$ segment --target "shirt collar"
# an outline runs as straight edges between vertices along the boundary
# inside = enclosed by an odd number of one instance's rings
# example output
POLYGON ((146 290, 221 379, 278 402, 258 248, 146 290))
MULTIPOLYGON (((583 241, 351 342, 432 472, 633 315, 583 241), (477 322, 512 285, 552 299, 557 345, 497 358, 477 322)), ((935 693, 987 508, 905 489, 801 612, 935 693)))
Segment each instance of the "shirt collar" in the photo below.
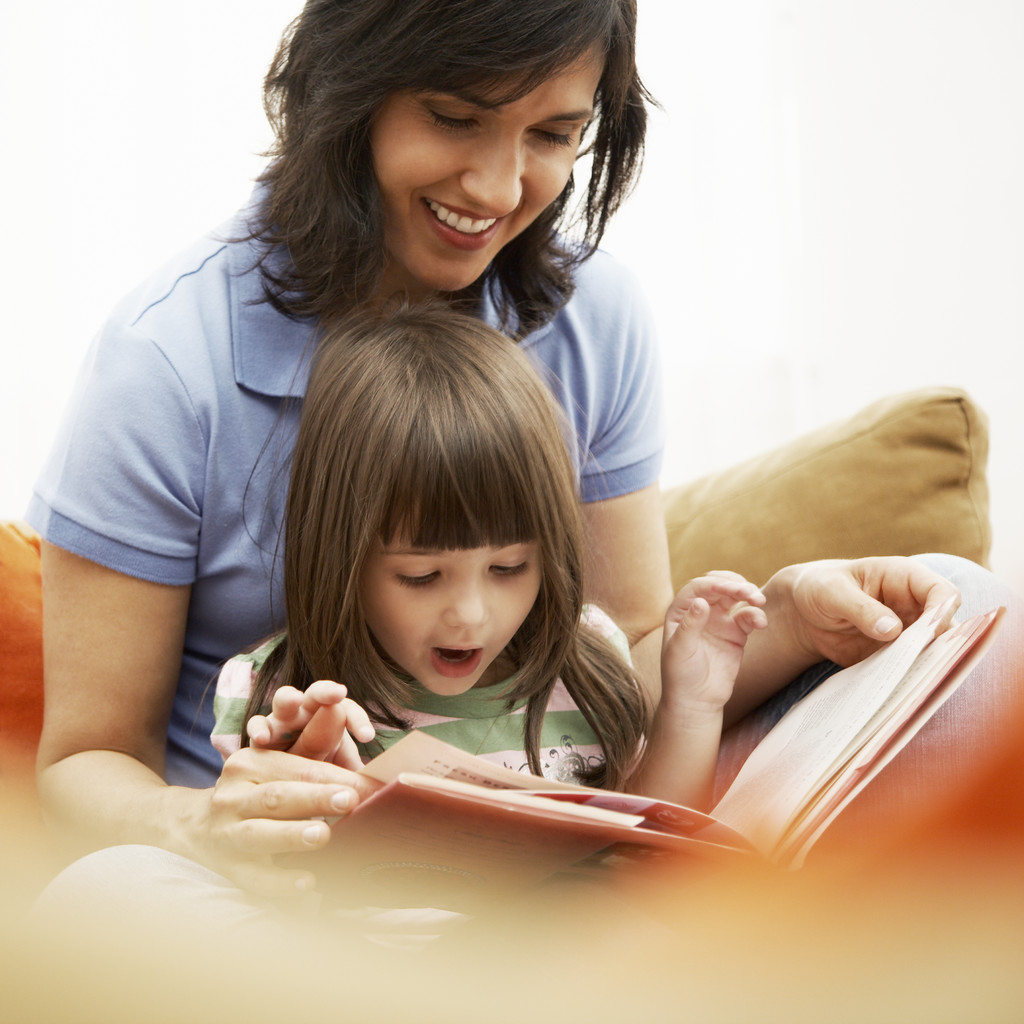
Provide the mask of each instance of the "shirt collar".
MULTIPOLYGON (((306 390, 310 361, 319 333, 315 321, 293 319, 276 310, 266 299, 257 262, 259 249, 254 241, 235 241, 228 244, 228 271, 230 278, 232 347, 236 383, 249 390, 271 397, 303 397, 306 390)), ((241 239, 247 232, 247 212, 250 206, 230 226, 230 238, 241 239)), ((274 253, 270 258, 270 264, 281 263, 283 255, 274 253)), ((252 201, 258 202, 259 187, 252 201)))

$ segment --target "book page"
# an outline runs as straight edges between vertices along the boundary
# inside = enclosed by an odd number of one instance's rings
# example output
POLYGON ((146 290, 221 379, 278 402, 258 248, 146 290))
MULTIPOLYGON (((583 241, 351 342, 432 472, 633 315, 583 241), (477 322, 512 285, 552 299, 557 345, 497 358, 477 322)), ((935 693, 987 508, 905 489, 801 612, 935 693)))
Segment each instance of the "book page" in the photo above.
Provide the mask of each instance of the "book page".
MULTIPOLYGON (((700 811, 648 797, 559 782, 496 765, 454 747, 433 736, 414 730, 363 767, 362 773, 386 784, 400 779, 403 783, 466 799, 489 800, 496 806, 518 805, 542 815, 572 821, 589 820, 615 826, 636 828, 638 842, 657 842, 650 833, 753 852, 752 844, 737 830, 700 811)), ((608 838, 623 839, 624 833, 608 838)))
POLYGON ((563 783, 497 765, 454 747, 427 733, 413 730, 392 746, 363 766, 361 773, 384 783, 396 780, 402 773, 414 773, 452 779, 481 786, 498 789, 589 791, 586 787, 563 783))
MULTIPOLYGON (((911 711, 899 719, 895 728, 882 728, 838 770, 835 777, 821 792, 817 800, 796 819, 777 847, 776 858, 790 867, 799 867, 816 840, 841 811, 910 741, 923 727, 939 707, 966 678, 994 640, 997 625, 1006 609, 1000 608, 983 616, 979 616, 940 636, 953 663, 951 668, 937 658, 930 658, 926 692, 922 693, 911 711)), ((921 657, 932 653, 930 647, 921 657)))
POLYGON ((744 834, 768 857, 774 856, 776 845, 793 821, 869 738, 880 730, 889 737, 927 700, 931 690, 977 637, 980 625, 989 626, 997 613, 977 617, 941 635, 922 657, 935 632, 935 618, 913 622, 897 639, 862 662, 836 673, 794 706, 753 751, 731 787, 711 813, 744 834))

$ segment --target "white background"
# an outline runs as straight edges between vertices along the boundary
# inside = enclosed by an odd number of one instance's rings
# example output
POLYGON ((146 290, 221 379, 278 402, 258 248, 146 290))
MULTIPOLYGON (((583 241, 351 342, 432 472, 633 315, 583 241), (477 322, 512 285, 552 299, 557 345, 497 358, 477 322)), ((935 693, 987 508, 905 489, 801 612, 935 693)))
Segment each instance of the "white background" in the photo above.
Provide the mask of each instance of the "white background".
MULTIPOLYGON (((666 485, 726 466, 891 393, 935 384, 965 387, 988 413, 993 440, 989 466, 996 571, 1024 587, 1023 473, 1024 409, 1019 397, 1024 357, 1024 2, 999 0, 640 0, 640 62, 645 79, 664 109, 653 117, 647 165, 639 188, 609 232, 605 245, 641 275, 658 317, 673 398, 666 485)), ((177 3, 5 0, 0 17, 0 85, 3 97, 3 360, 0 364, 0 518, 21 516, 87 345, 115 301, 174 252, 225 219, 247 196, 270 136, 261 108, 261 80, 280 33, 301 0, 181 0, 177 3)))

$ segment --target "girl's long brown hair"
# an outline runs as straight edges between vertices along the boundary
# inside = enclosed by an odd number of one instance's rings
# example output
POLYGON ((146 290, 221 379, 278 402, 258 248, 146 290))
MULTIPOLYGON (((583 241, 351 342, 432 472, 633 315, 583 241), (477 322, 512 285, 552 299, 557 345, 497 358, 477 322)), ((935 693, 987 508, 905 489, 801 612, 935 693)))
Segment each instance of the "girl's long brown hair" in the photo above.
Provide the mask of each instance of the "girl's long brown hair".
POLYGON ((352 310, 372 296, 386 262, 381 204, 369 144, 372 120, 383 102, 398 91, 483 92, 496 103, 512 102, 594 50, 604 56, 604 70, 597 89, 595 114, 581 149, 590 159, 589 180, 576 218, 571 203, 573 180, 541 216, 498 254, 490 269, 465 298, 476 301, 486 286, 495 298, 506 332, 521 337, 548 320, 572 294, 574 267, 596 249, 608 220, 631 189, 642 162, 649 97, 635 66, 636 0, 309 0, 286 33, 265 80, 265 105, 276 139, 262 180, 269 188, 250 230, 263 246, 261 270, 268 299, 288 315, 332 321, 352 310), (565 244, 566 219, 580 222, 578 244, 565 244))
POLYGON ((350 693, 381 724, 402 729, 411 689, 386 666, 366 625, 359 585, 364 564, 374 546, 400 536, 419 548, 451 550, 537 541, 542 575, 538 599, 506 651, 517 672, 508 692, 509 707, 525 697, 524 744, 532 771, 540 775, 539 736, 547 699, 560 677, 599 738, 607 761, 585 781, 614 788, 624 784, 641 742, 646 707, 630 669, 605 640, 580 623, 583 601, 583 528, 571 461, 559 414, 542 380, 517 345, 480 321, 436 306, 377 314, 364 313, 323 337, 312 369, 293 457, 284 533, 285 636, 259 674, 245 717, 259 712, 277 686, 289 684, 302 689, 321 677, 344 682, 350 693))

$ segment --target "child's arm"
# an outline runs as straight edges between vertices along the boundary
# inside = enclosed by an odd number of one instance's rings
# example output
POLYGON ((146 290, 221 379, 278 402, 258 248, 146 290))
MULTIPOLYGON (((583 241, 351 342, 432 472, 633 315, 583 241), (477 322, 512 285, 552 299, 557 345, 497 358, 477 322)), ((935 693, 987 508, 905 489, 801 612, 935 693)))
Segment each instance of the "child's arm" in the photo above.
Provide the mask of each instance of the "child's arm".
POLYGON ((630 787, 635 791, 705 810, 710 803, 722 729, 724 706, 732 694, 747 637, 768 623, 762 607, 766 600, 758 588, 733 572, 712 572, 683 586, 667 611, 662 649, 662 689, 641 768, 630 787))
POLYGON ((355 741, 368 742, 374 738, 375 730, 364 709, 348 697, 344 685, 326 680, 320 680, 310 685, 304 692, 290 686, 279 688, 273 695, 271 713, 266 716, 252 716, 247 725, 246 730, 251 746, 285 751, 312 759, 330 762, 356 772, 363 766, 355 741))

